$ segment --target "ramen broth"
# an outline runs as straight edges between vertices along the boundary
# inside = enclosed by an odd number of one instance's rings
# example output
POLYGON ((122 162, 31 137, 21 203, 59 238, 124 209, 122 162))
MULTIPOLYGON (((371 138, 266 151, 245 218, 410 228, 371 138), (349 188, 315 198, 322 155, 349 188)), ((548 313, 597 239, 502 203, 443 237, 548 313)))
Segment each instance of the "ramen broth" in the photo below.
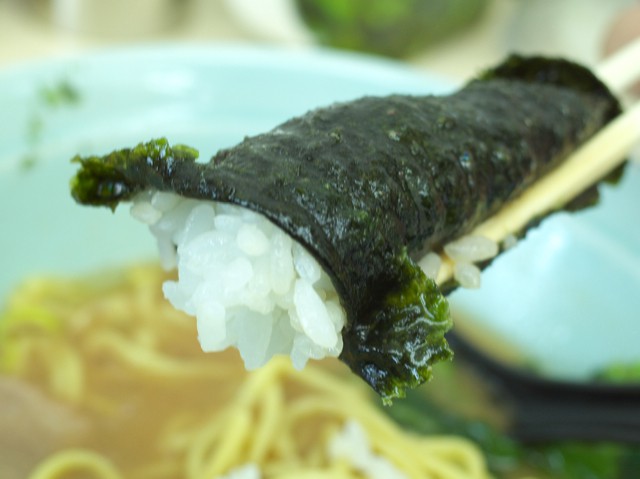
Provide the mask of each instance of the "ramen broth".
POLYGON ((336 359, 325 359, 296 372, 286 357, 275 358, 258 370, 248 373, 235 349, 207 355, 200 348, 193 319, 175 310, 162 296, 161 283, 169 277, 156 265, 147 265, 82 279, 35 278, 25 283, 12 295, 0 320, 0 395, 3 382, 11 385, 18 418, 0 414, 0 444, 12 444, 4 453, 3 479, 83 479, 87 477, 141 479, 225 477, 228 472, 247 463, 259 465, 265 478, 287 478, 306 471, 319 470, 328 477, 363 477, 366 467, 381 467, 394 477, 487 478, 484 458, 474 444, 463 438, 420 437, 408 434, 383 414, 371 390, 336 359), (360 451, 360 464, 354 457, 335 458, 336 441, 360 451), (35 397, 30 407, 24 407, 24 395, 35 397), (461 476, 447 475, 446 470, 457 470, 461 476), (59 419, 47 422, 42 416, 59 419), (361 455, 369 447, 365 461, 361 455), (13 437, 27 438, 16 442, 13 437))

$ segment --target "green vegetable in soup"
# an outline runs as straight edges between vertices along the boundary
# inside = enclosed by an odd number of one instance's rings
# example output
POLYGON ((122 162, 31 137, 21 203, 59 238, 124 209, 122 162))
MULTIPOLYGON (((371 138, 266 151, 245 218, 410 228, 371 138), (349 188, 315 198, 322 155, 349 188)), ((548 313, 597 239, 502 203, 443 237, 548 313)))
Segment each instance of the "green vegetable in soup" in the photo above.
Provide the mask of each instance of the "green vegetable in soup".
POLYGON ((74 158, 81 168, 72 182, 72 194, 79 203, 114 207, 147 187, 176 193, 187 197, 233 203, 263 214, 307 248, 330 275, 347 315, 341 359, 387 401, 430 379, 432 363, 452 357, 444 335, 452 325, 446 300, 436 284, 415 264, 423 251, 438 249, 451 240, 466 233, 547 172, 620 112, 618 102, 588 70, 566 61, 516 57, 445 97, 396 95, 364 98, 315 110, 281 124, 269 132, 246 139, 238 145, 218 152, 208 163, 196 162, 197 152, 185 146, 171 148, 166 140, 157 140, 100 157, 74 158))
POLYGON ((469 373, 467 364, 463 361, 439 365, 434 385, 438 391, 433 388, 411 391, 406 400, 395 404, 390 408, 385 408, 385 412, 404 428, 426 435, 448 435, 465 437, 477 444, 482 451, 491 473, 497 478, 506 479, 529 477, 544 479, 635 479, 640 468, 640 445, 605 442, 591 442, 563 441, 533 444, 524 444, 506 434, 499 423, 505 420, 505 409, 502 404, 497 405, 487 394, 486 385, 472 380, 475 376, 469 373))
POLYGON ((612 364, 596 374, 594 379, 598 381, 621 383, 629 383, 631 382, 640 383, 640 363, 626 363, 622 362, 612 364))

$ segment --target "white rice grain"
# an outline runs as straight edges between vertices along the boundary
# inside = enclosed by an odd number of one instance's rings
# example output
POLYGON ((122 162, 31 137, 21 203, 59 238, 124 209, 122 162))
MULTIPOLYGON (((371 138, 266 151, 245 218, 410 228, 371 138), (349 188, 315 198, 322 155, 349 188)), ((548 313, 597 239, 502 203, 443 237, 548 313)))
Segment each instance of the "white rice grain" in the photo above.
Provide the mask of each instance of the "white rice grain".
POLYGON ((442 264, 442 259, 438 254, 433 252, 429 252, 419 260, 418 264, 427 277, 436 280, 442 264))
POLYGON ((250 256, 259 256, 265 253, 269 247, 269 241, 265 234, 254 224, 244 224, 238 229, 237 240, 237 244, 241 251, 250 256))
POLYGON ((144 201, 133 204, 130 209, 130 214, 139 221, 143 223, 148 225, 152 225, 156 223, 162 216, 162 212, 153 207, 151 203, 144 201))
POLYGON ((302 246, 297 243, 295 243, 292 248, 294 266, 296 271, 300 277, 307 280, 312 284, 319 280, 321 275, 321 268, 317 262, 302 246))
POLYGON ((260 367, 276 354, 289 354, 295 366, 301 369, 308 360, 339 355, 342 349, 341 332, 345 324, 345 314, 331 282, 313 256, 303 247, 261 215, 238 206, 190 199, 169 193, 145 191, 135 197, 132 208, 132 215, 147 225, 156 237, 163 267, 178 269, 178 280, 164 282, 163 293, 173 306, 195 317, 201 346, 206 351, 220 351, 231 346, 239 350, 247 368, 252 369, 260 367))
POLYGON ((326 348, 333 348, 337 342, 337 336, 334 325, 325 306, 323 301, 307 279, 301 279, 295 282, 293 299, 299 321, 303 331, 312 342, 326 348))
POLYGON ((225 268, 220 270, 223 277, 224 285, 224 291, 229 294, 239 291, 246 286, 253 277, 254 276, 252 263, 246 258, 242 257, 238 257, 227 263, 225 268))
POLYGON ((167 192, 162 192, 158 191, 160 192, 156 192, 151 196, 150 201, 153 207, 162 212, 168 211, 176 206, 180 201, 180 196, 173 193, 167 192))
POLYGON ((186 244, 196 238, 203 233, 211 230, 214 226, 215 212, 213 206, 209 204, 203 203, 193 207, 187 216, 180 232, 175 232, 176 242, 186 244))
POLYGON ((355 469, 362 473, 364 477, 372 479, 408 479, 408 477, 390 461, 384 457, 377 454, 372 450, 369 439, 364 428, 357 422, 353 420, 347 420, 344 425, 342 430, 332 438, 328 446, 328 453, 331 458, 335 460, 342 460, 346 461, 355 469))
POLYGON ((456 262, 454 266, 454 278, 462 287, 470 289, 476 289, 480 287, 481 283, 481 271, 477 266, 471 263, 461 262, 456 262))
POLYGON ((471 235, 464 236, 444 246, 444 251, 450 258, 456 262, 462 262, 471 263, 486 260, 495 257, 498 253, 498 244, 492 240, 482 236, 471 235))
POLYGON ((202 350, 206 352, 217 351, 222 343, 226 338, 227 333, 226 329, 226 310, 222 305, 214 301, 199 304, 196 311, 198 337, 202 350))
POLYGON ((345 318, 343 310, 337 299, 333 300, 327 300, 324 305, 325 305, 328 315, 336 330, 341 330, 345 325, 345 318))
POLYGON ((284 295, 290 290, 295 274, 291 249, 292 245, 292 240, 285 234, 278 231, 272 236, 271 245, 272 250, 270 268, 270 279, 273 290, 277 295, 284 295))
POLYGON ((230 334, 234 334, 236 339, 236 344, 247 370, 254 370, 265 364, 267 351, 273 330, 273 317, 255 312, 245 312, 238 314, 229 323, 230 334))

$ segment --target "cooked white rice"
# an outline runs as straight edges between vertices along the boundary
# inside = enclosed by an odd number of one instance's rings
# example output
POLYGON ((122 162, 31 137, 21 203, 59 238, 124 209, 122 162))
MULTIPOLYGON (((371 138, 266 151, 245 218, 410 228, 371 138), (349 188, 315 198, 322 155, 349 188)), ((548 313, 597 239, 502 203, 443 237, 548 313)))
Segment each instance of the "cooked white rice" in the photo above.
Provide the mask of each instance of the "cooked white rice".
POLYGON ((232 346, 238 349, 247 369, 257 369, 278 353, 290 355, 294 366, 299 369, 304 367, 309 358, 318 359, 328 356, 338 357, 343 347, 341 333, 345 323, 345 314, 331 281, 313 257, 299 244, 263 216, 244 208, 233 205, 188 199, 171 193, 147 191, 135 196, 130 212, 135 218, 148 225, 157 240, 163 267, 169 269, 178 268, 178 281, 166 281, 163 286, 164 295, 174 307, 196 317, 199 341, 204 351, 220 351, 232 346))
POLYGON ((440 269, 442 265, 442 259, 437 253, 433 252, 429 252, 419 260, 418 265, 427 276, 435 281, 437 279, 440 269))
POLYGON ((494 241, 486 237, 475 235, 467 235, 459 238, 445 245, 443 249, 446 255, 454 262, 453 277, 463 288, 475 289, 479 288, 481 284, 481 270, 475 263, 490 259, 496 256, 499 251, 499 245, 494 241))
POLYGON ((469 289, 476 289, 480 287, 481 281, 481 272, 478 266, 472 263, 464 262, 454 262, 453 278, 463 287, 469 289))
POLYGON ((328 451, 331 458, 335 460, 345 460, 365 477, 372 479, 407 479, 407 475, 398 469, 394 464, 384 457, 377 454, 372 450, 369 439, 365 430, 359 423, 353 420, 349 420, 345 422, 343 429, 336 434, 330 441, 328 451))
MULTIPOLYGON (((375 452, 372 448, 367 433, 360 423, 354 420, 347 420, 339 431, 331 437, 327 445, 327 452, 330 459, 334 461, 344 461, 364 477, 370 479, 407 479, 408 476, 395 466, 391 461, 375 452)), ((259 479, 263 477, 259 467, 255 464, 249 463, 233 469, 226 474, 214 479, 259 479)))
MULTIPOLYGON (((290 355, 294 366, 301 370, 308 360, 339 356, 343 348, 341 332, 345 324, 345 314, 331 281, 315 259, 298 243, 263 216, 250 210, 233 205, 185 198, 175 194, 148 190, 136 196, 131 207, 131 215, 146 224, 157 239, 162 265, 166 270, 178 268, 178 281, 166 281, 163 286, 164 295, 174 307, 196 317, 199 341, 204 351, 220 351, 232 346, 238 349, 247 369, 257 369, 278 353, 290 355)), ((498 252, 498 245, 489 239, 478 236, 466 236, 444 246, 444 251, 454 262, 454 277, 462 287, 475 288, 480 287, 480 269, 473 263, 494 257, 498 252)), ((442 261, 438 254, 430 252, 418 262, 427 276, 436 280, 442 261)))
POLYGON ((450 258, 456 262, 472 263, 489 259, 497 255, 499 248, 496 242, 486 237, 474 235, 467 235, 453 241, 444 246, 444 251, 450 258))

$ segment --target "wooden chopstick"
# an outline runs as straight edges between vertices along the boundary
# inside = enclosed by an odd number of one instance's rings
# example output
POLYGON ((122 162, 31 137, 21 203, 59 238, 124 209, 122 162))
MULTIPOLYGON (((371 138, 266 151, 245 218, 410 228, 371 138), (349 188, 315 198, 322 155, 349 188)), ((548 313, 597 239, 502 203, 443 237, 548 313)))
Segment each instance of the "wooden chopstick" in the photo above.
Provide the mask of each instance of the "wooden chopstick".
POLYGON ((640 37, 625 46, 610 57, 604 60, 594 70, 594 74, 609 87, 613 93, 621 94, 627 89, 640 79, 640 37))
POLYGON ((640 138, 640 101, 610 123, 576 151, 552 172, 542 178, 493 216, 476 228, 472 233, 490 238, 495 241, 501 241, 509 235, 521 231, 531 220, 561 207, 589 187, 597 182, 622 163, 634 145, 640 138))
MULTIPOLYGON (((511 235, 517 235, 533 220, 558 209, 612 171, 624 161, 632 149, 640 140, 640 100, 618 117, 609 123, 559 166, 535 183, 521 195, 504 206, 501 210, 474 229, 470 234, 487 237, 499 244, 511 235)), ((640 38, 605 61, 594 70, 596 74, 613 92, 621 93, 640 78, 640 38)), ((443 254, 443 262, 437 277, 438 285, 453 279, 453 262, 443 254)))

